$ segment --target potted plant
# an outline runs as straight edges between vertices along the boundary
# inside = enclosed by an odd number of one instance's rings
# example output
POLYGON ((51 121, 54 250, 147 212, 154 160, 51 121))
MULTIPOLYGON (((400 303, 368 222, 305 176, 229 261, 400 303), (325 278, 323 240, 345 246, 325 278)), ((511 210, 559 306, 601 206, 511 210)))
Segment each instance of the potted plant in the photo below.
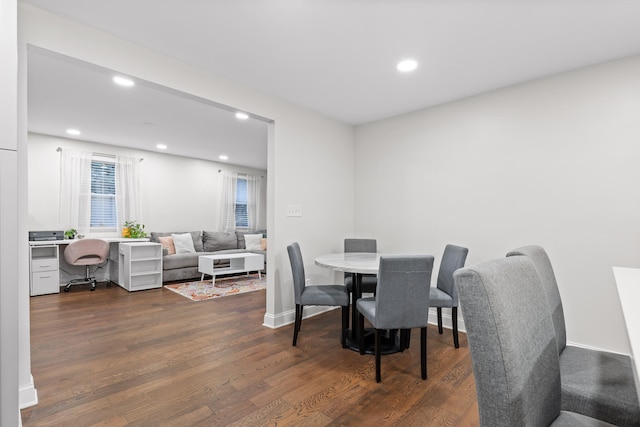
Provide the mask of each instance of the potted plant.
POLYGON ((130 221, 125 221, 122 231, 122 236, 128 238, 143 238, 148 236, 144 230, 144 224, 140 224, 135 220, 130 221))
POLYGON ((66 230, 64 233, 64 238, 67 239, 73 239, 75 238, 77 234, 77 230, 74 228, 73 228, 66 230))

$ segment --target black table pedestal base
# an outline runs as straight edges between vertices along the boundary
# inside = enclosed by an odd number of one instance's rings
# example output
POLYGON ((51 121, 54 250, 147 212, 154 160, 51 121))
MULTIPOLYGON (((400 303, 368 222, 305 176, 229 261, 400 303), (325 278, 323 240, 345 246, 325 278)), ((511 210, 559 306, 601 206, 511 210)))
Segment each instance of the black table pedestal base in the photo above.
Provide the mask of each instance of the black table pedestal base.
MULTIPOLYGON (((404 351, 405 348, 408 348, 408 341, 406 337, 402 332, 398 333, 398 330, 389 330, 381 336, 381 354, 390 354, 404 351)), ((375 330, 371 329, 365 329, 364 334, 365 354, 375 354, 375 330)), ((346 342, 347 348, 359 352, 360 350, 359 341, 351 336, 348 336, 346 342)))

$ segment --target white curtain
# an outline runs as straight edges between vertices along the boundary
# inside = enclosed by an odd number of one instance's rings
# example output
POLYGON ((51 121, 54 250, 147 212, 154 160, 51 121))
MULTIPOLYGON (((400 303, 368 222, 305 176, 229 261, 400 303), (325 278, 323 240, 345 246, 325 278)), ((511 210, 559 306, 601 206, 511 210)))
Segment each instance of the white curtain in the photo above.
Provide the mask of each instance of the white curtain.
POLYGON ((261 207, 262 205, 261 201, 262 195, 262 177, 258 176, 246 175, 247 189, 247 205, 248 225, 250 230, 255 230, 265 228, 262 224, 262 220, 263 216, 261 207))
POLYGON ((227 232, 235 230, 236 228, 235 210, 236 196, 237 173, 232 173, 224 172, 222 175, 222 187, 220 211, 220 230, 227 232))
POLYGON ((60 225, 66 229, 76 228, 79 234, 88 234, 90 230, 91 208, 91 165, 92 153, 88 152, 76 152, 67 150, 63 150, 61 156, 60 211, 60 225))
POLYGON ((222 188, 220 210, 220 230, 228 232, 236 230, 236 206, 237 184, 238 178, 245 179, 247 184, 247 208, 248 230, 255 230, 265 228, 264 214, 262 206, 262 177, 235 173, 224 172, 222 176, 222 188))
POLYGON ((139 186, 139 169, 140 159, 130 157, 116 156, 115 161, 116 206, 116 215, 118 227, 122 227, 125 221, 135 221, 142 222, 140 207, 139 186))

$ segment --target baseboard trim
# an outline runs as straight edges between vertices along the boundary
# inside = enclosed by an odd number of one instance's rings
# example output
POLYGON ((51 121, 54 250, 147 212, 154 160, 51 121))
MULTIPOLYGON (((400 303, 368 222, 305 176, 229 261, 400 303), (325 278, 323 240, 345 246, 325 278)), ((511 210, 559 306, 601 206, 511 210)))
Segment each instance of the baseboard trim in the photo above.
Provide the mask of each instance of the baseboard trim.
MULTIPOLYGON (((443 328, 449 329, 453 329, 452 321, 451 308, 444 308, 442 311, 442 318, 443 328)), ((437 325, 437 308, 431 307, 429 313, 428 323, 433 325, 437 325)), ((460 312, 460 308, 458 308, 458 331, 461 332, 466 333, 466 329, 463 317, 462 317, 460 312)))
MULTIPOLYGON (((265 313, 263 322, 263 326, 274 329, 293 324, 295 319, 295 309, 287 311, 274 315, 269 313, 265 313)), ((303 319, 305 319, 319 315, 319 314, 334 310, 339 307, 317 306, 309 306, 304 308, 303 313, 303 319)))
POLYGON ((38 398, 37 391, 34 384, 33 376, 30 374, 30 382, 26 384, 19 387, 19 409, 23 409, 29 407, 34 406, 38 404, 38 398))

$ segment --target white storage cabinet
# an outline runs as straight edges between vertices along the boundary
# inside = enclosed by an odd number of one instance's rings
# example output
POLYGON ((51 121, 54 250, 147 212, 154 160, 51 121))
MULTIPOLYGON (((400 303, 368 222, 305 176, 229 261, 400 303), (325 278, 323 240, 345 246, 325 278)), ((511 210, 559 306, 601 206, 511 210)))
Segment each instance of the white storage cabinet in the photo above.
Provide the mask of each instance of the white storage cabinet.
POLYGON ((60 293, 59 264, 59 252, 58 245, 38 245, 36 246, 30 246, 30 295, 32 296, 56 293, 60 293))
POLYGON ((133 291, 156 288, 162 287, 162 247, 159 243, 143 242, 137 243, 119 243, 119 270, 118 285, 129 291, 133 291))

